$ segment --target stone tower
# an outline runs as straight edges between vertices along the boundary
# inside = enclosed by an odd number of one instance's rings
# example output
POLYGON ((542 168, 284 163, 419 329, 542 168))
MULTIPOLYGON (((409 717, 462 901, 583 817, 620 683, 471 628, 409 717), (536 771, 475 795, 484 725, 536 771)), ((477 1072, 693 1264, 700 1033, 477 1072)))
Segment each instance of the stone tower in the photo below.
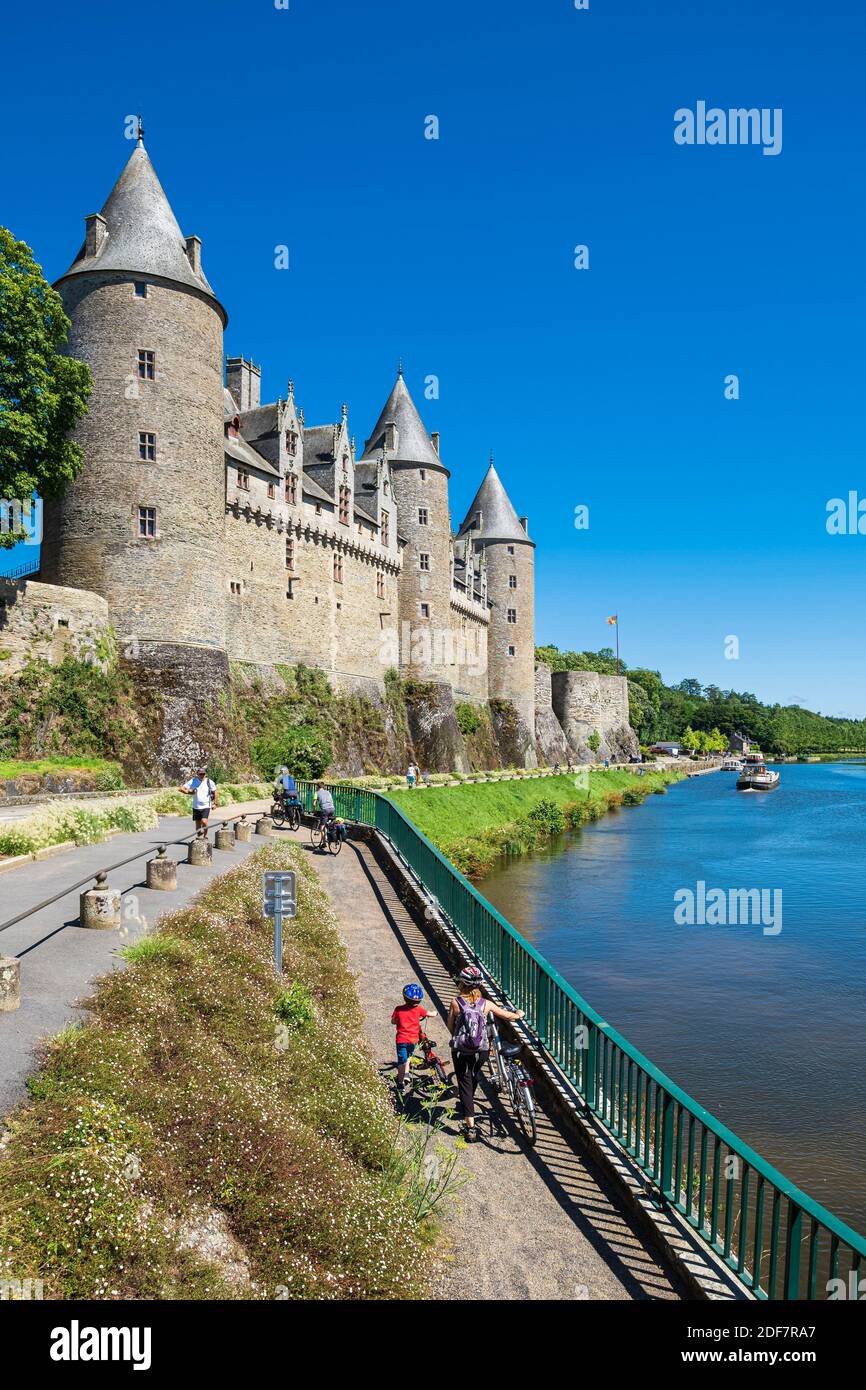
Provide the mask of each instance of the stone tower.
POLYGON ((165 739, 178 741, 178 765, 188 763, 180 748, 185 736, 170 708, 172 700, 193 699, 202 713, 210 694, 226 680, 222 557, 225 508, 223 445, 223 331, 228 318, 202 271, 200 239, 183 236, 140 137, 101 212, 85 218, 85 241, 67 272, 55 283, 72 324, 67 351, 90 365, 95 383, 88 413, 74 433, 85 454, 81 472, 59 500, 46 505, 41 577, 50 582, 94 591, 106 598, 123 654, 155 672, 168 702, 165 739))
POLYGON ((484 551, 487 571, 487 592, 491 607, 488 643, 489 698, 506 700, 514 705, 534 737, 535 684, 534 585, 534 543, 528 536, 526 518, 519 519, 498 476, 491 456, 490 467, 458 533, 458 541, 475 552, 484 551))
POLYGON ((385 458, 390 468, 395 507, 392 519, 404 544, 399 590, 400 666, 402 673, 414 679, 448 681, 451 677, 451 533, 448 494, 449 474, 423 424, 405 384, 401 369, 387 402, 365 448, 363 459, 385 458))

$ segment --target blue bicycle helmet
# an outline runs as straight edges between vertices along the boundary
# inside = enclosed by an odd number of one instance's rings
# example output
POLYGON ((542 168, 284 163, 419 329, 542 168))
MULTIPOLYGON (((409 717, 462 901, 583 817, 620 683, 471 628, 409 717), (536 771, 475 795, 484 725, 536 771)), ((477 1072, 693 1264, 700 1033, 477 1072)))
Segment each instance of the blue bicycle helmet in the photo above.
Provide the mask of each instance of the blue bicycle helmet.
POLYGON ((423 989, 418 985, 413 983, 405 986, 402 992, 405 1001, 418 1004, 423 998, 423 989))

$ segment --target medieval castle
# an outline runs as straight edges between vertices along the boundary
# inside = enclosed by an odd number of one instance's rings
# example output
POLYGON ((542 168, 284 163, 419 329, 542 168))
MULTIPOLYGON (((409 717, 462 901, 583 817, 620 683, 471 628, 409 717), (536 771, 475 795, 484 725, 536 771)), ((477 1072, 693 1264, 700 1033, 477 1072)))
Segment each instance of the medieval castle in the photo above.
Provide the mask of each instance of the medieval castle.
MULTIPOLYGON (((182 234, 140 136, 102 211, 85 217, 85 242, 56 286, 72 324, 67 351, 90 365, 94 382, 89 412, 75 431, 85 458, 79 475, 59 499, 46 504, 41 570, 30 601, 50 585, 72 590, 74 624, 85 629, 108 619, 126 655, 157 680, 168 701, 202 711, 227 682, 229 661, 270 669, 300 663, 325 671, 335 688, 380 693, 389 668, 409 679, 444 684, 458 702, 509 702, 526 734, 526 761, 534 761, 536 731, 547 755, 568 753, 561 723, 552 715, 549 674, 535 670, 534 551, 526 517, 518 517, 491 462, 462 526, 452 530, 446 468, 437 433, 428 434, 400 373, 360 454, 344 406, 335 422, 307 425, 290 381, 285 398, 262 404, 260 367, 243 357, 223 359, 223 335, 228 316, 203 272, 200 238, 182 234), (545 730, 536 728, 536 689, 545 730)), ((616 719, 621 722, 624 685, 617 679, 616 719)))

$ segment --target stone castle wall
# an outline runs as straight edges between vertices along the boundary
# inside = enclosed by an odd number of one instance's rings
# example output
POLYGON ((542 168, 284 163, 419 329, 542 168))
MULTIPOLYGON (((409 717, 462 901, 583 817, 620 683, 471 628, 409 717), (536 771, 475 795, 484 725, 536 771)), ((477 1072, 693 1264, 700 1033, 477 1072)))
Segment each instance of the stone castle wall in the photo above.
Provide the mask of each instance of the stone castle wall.
POLYGON ((107 599, 121 646, 160 643, 224 648, 224 604, 217 599, 223 588, 224 471, 222 321, 216 306, 202 293, 146 277, 147 297, 135 296, 135 274, 96 272, 62 281, 58 287, 72 325, 66 351, 90 365, 95 380, 89 410, 72 435, 83 448, 86 464, 59 500, 45 503, 45 528, 40 579, 94 591, 107 599), (156 507, 156 537, 147 540, 138 535, 138 506, 156 507), (152 463, 139 460, 139 430, 156 434, 156 458, 152 463), (155 352, 155 380, 138 378, 138 349, 155 352))
POLYGON ((67 655, 102 666, 107 663, 110 626, 108 605, 105 599, 95 593, 37 582, 29 579, 15 580, 0 578, 0 678, 19 672, 31 658, 45 660, 54 665, 59 664, 67 655))
POLYGON ((551 669, 543 663, 539 663, 535 670, 535 733, 539 759, 542 765, 553 766, 566 764, 568 760, 569 750, 565 734, 553 710, 551 669))
POLYGON ((584 671, 553 672, 551 680, 553 710, 565 735, 572 755, 581 761, 587 762, 599 759, 623 760, 639 750, 637 739, 629 725, 627 678, 584 671), (589 747, 588 741, 594 732, 598 732, 601 742, 596 755, 589 747))

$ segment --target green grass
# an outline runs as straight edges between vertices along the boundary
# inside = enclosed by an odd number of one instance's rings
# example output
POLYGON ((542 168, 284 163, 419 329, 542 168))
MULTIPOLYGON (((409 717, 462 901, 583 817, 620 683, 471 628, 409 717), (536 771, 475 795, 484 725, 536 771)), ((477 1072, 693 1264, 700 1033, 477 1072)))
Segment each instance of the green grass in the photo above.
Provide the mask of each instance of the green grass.
POLYGON ((532 849, 550 837, 550 827, 561 823, 550 808, 558 809, 567 828, 576 828, 622 805, 636 804, 654 791, 663 791, 669 783, 680 779, 679 772, 647 771, 642 778, 627 770, 590 771, 588 792, 570 775, 531 780, 509 781, 390 793, 390 798, 459 869, 473 877, 482 874, 504 853, 519 853, 532 849))
POLYGON ((33 760, 0 760, 0 781, 14 780, 20 776, 32 774, 44 775, 61 775, 68 772, 84 772, 98 776, 102 774, 109 778, 113 778, 112 787, 122 788, 123 782, 120 768, 118 763, 95 757, 58 757, 33 760))
POLYGON ((301 848, 280 843, 266 848, 207 888, 196 905, 163 917, 158 933, 124 948, 128 966, 99 980, 85 1026, 63 1030, 29 1084, 31 1101, 7 1119, 8 1134, 0 1163, 0 1278, 43 1278, 46 1299, 396 1299, 422 1296, 434 1225, 419 1215, 417 1174, 401 1150, 399 1126, 363 1041, 363 1019, 354 981, 326 894, 301 848), (284 981, 273 975, 271 925, 261 914, 261 871, 292 867, 298 874, 299 915, 284 930, 284 981))

